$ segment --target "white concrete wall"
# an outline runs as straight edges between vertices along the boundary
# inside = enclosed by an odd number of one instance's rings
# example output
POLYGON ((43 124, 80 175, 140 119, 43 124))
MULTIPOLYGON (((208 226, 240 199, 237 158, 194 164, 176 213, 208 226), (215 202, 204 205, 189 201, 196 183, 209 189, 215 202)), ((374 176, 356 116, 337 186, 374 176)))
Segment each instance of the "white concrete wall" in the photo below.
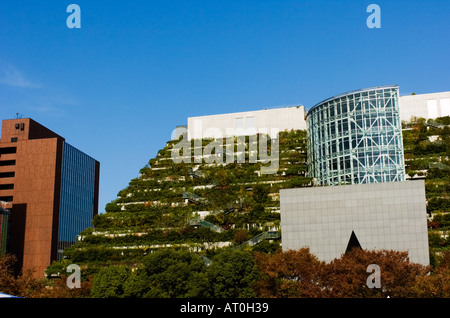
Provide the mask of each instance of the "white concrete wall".
POLYGON ((438 117, 450 116, 450 91, 446 91, 448 92, 443 92, 426 94, 410 95, 404 96, 400 96, 399 101, 400 113, 400 117, 402 121, 410 121, 412 116, 418 117, 422 117, 426 119, 434 119, 438 117))
MULTIPOLYGON (((269 134, 271 129, 281 131, 295 129, 306 130, 306 123, 305 118, 306 112, 304 106, 295 106, 291 107, 232 113, 191 117, 188 118, 187 132, 189 139, 194 139, 221 137, 244 135, 254 131, 258 133, 265 128, 269 134)), ((435 93, 400 96, 399 101, 400 114, 401 120, 409 121, 412 116, 421 117, 427 119, 445 116, 450 116, 450 91, 435 93)), ((180 126, 178 130, 172 134, 172 139, 177 139, 180 135, 181 130, 186 128, 180 126)))
POLYGON ((429 265, 429 254, 424 180, 412 181, 320 187, 285 189, 280 190, 282 245, 284 250, 297 250, 303 247, 310 247, 310 252, 323 261, 329 262, 344 255, 353 230, 362 248, 369 250, 386 250, 408 251, 410 262, 429 265))
POLYGON ((237 136, 246 134, 265 133, 269 134, 273 131, 277 131, 306 129, 305 110, 303 106, 296 106, 291 107, 252 111, 194 117, 188 117, 188 139, 196 139, 218 137, 237 136))

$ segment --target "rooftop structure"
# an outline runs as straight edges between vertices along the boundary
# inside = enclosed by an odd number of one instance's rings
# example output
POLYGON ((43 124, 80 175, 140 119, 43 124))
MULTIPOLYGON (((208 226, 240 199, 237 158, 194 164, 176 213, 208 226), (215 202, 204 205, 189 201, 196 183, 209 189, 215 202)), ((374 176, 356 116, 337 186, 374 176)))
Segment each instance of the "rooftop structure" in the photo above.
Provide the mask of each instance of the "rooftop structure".
POLYGON ((264 133, 272 136, 276 134, 280 131, 289 130, 302 130, 306 129, 305 114, 304 106, 289 107, 252 111, 213 115, 194 117, 189 117, 187 129, 188 139, 217 138, 230 136, 251 135, 258 133, 264 133))

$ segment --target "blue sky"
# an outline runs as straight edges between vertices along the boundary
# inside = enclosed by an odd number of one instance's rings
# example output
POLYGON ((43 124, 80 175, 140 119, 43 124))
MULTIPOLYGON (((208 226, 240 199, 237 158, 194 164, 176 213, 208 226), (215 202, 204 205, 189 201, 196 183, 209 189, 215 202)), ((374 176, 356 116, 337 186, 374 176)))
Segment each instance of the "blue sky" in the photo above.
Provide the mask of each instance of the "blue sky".
POLYGON ((351 90, 380 85, 399 84, 401 95, 450 91, 450 0, 423 1, 358 1, 223 0, 219 1, 116 1, 112 0, 30 1, 17 0, 0 2, 0 119, 14 118, 16 114, 32 118, 66 138, 68 142, 101 162, 100 199, 99 211, 104 211, 105 204, 115 199, 118 193, 165 144, 176 125, 186 124, 187 117, 303 104, 307 109, 325 98, 351 90), (372 3, 379 4, 381 11, 381 29, 368 29, 366 7, 372 3), (66 24, 68 4, 78 4, 81 9, 81 29, 69 29, 66 24))

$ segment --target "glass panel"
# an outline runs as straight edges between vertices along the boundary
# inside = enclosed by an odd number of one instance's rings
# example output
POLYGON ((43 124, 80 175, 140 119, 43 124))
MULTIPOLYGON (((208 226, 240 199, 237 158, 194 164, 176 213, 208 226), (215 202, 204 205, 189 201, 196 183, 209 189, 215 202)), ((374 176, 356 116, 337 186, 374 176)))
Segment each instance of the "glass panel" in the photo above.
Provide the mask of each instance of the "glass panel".
POLYGON ((61 250, 76 242, 77 237, 82 230, 92 226, 92 221, 94 210, 94 202, 96 163, 94 159, 68 144, 64 142, 63 151, 60 206, 58 241, 58 258, 61 258, 61 250))

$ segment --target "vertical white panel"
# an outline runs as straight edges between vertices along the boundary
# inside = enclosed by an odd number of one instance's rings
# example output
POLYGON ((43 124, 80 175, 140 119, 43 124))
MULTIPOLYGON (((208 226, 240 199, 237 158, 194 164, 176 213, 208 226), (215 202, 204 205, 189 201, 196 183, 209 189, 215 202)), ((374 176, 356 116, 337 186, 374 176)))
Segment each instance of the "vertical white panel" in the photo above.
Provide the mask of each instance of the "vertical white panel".
POLYGON ((256 130, 255 117, 253 116, 248 116, 250 117, 246 117, 246 134, 249 135, 254 135, 256 134, 256 130))
POLYGON ((428 117, 430 118, 434 118, 438 117, 438 113, 437 100, 427 100, 428 117))
POLYGON ((242 135, 244 132, 244 119, 243 117, 239 117, 234 119, 234 123, 235 135, 242 135))
POLYGON ((450 98, 443 98, 445 99, 440 99, 441 112, 441 116, 450 116, 450 98))
POLYGON ((255 117, 253 116, 248 116, 250 117, 246 117, 246 128, 249 129, 253 129, 257 128, 255 126, 255 117))

